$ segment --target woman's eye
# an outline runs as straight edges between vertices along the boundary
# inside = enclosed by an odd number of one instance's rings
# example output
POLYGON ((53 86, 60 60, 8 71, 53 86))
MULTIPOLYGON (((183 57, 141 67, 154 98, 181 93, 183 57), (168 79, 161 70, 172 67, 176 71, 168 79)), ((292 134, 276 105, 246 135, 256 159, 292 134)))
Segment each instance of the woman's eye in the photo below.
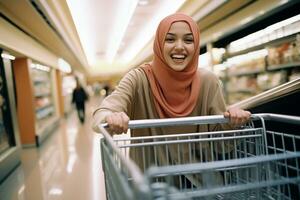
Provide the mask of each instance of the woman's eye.
POLYGON ((188 38, 184 40, 186 41, 184 42, 189 43, 193 43, 194 42, 193 38, 188 38))
POLYGON ((165 41, 168 42, 173 42, 174 40, 174 38, 166 38, 165 41))

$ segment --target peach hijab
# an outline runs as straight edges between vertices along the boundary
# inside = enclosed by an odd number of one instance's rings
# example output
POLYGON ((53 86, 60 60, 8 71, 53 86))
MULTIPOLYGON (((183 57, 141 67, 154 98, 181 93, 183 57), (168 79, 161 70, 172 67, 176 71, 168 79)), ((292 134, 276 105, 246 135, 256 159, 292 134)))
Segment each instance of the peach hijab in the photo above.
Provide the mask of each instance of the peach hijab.
POLYGON ((188 116, 196 106, 200 90, 200 78, 197 72, 198 64, 200 32, 197 25, 192 18, 184 14, 177 13, 168 16, 161 21, 157 29, 155 37, 153 49, 154 51, 154 57, 151 63, 146 64, 142 67, 148 79, 154 98, 155 106, 160 118, 179 117, 188 116), (195 51, 191 60, 184 70, 180 71, 176 71, 169 67, 165 60, 163 55, 164 41, 170 27, 175 22, 186 22, 189 26, 193 35, 194 39, 195 51))

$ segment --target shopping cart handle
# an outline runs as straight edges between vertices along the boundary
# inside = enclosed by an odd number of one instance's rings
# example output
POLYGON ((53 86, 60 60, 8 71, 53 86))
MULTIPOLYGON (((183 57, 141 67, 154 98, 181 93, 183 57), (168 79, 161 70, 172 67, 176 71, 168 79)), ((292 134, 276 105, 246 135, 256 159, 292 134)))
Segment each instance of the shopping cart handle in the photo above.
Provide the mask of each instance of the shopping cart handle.
MULTIPOLYGON (((209 116, 204 116, 184 117, 176 118, 154 119, 134 120, 130 120, 128 126, 129 129, 147 128, 154 127, 172 126, 191 125, 215 124, 222 123, 220 124, 228 123, 230 118, 226 118, 222 115, 211 115, 209 116)), ((252 120, 260 120, 258 119, 271 120, 281 122, 289 123, 298 124, 300 125, 300 117, 296 116, 284 115, 268 113, 262 113, 260 114, 252 114, 251 117, 252 120)), ((105 128, 108 128, 108 123, 104 123, 100 125, 105 128)))
POLYGON ((299 116, 285 115, 280 114, 266 113, 262 113, 258 114, 252 114, 251 117, 252 120, 255 120, 263 118, 265 120, 271 120, 273 121, 286 123, 300 125, 300 118, 299 116))
MULTIPOLYGON (((175 118, 155 119, 135 120, 130 120, 128 126, 129 129, 147 128, 154 127, 173 126, 190 125, 211 124, 224 123, 228 123, 229 119, 224 117, 223 115, 212 115, 210 116, 205 116, 185 117, 175 118)), ((100 125, 105 128, 109 128, 107 123, 104 123, 100 125)))

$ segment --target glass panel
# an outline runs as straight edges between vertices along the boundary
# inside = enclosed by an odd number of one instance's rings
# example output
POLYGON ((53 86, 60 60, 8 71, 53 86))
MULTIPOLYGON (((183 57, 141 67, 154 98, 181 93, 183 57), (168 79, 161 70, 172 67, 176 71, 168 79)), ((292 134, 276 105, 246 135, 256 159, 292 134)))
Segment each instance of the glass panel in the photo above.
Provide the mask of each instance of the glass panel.
MULTIPOLYGON (((4 69, 4 63, 2 59, 2 57, 0 57, 0 107, 0 154, 6 150, 10 147, 13 141, 10 142, 10 138, 13 136, 13 132, 11 124, 11 117, 10 113, 9 100, 7 91, 7 87, 5 74, 4 69)), ((5 59, 5 64, 7 61, 10 65, 10 61, 5 59)))

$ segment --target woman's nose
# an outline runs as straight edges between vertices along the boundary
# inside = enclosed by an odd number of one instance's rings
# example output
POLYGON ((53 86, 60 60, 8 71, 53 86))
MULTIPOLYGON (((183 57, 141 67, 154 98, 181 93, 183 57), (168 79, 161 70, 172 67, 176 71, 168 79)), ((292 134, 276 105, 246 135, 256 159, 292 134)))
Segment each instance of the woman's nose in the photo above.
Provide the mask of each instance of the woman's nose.
POLYGON ((181 40, 177 40, 175 43, 175 49, 183 49, 183 41, 181 40))

